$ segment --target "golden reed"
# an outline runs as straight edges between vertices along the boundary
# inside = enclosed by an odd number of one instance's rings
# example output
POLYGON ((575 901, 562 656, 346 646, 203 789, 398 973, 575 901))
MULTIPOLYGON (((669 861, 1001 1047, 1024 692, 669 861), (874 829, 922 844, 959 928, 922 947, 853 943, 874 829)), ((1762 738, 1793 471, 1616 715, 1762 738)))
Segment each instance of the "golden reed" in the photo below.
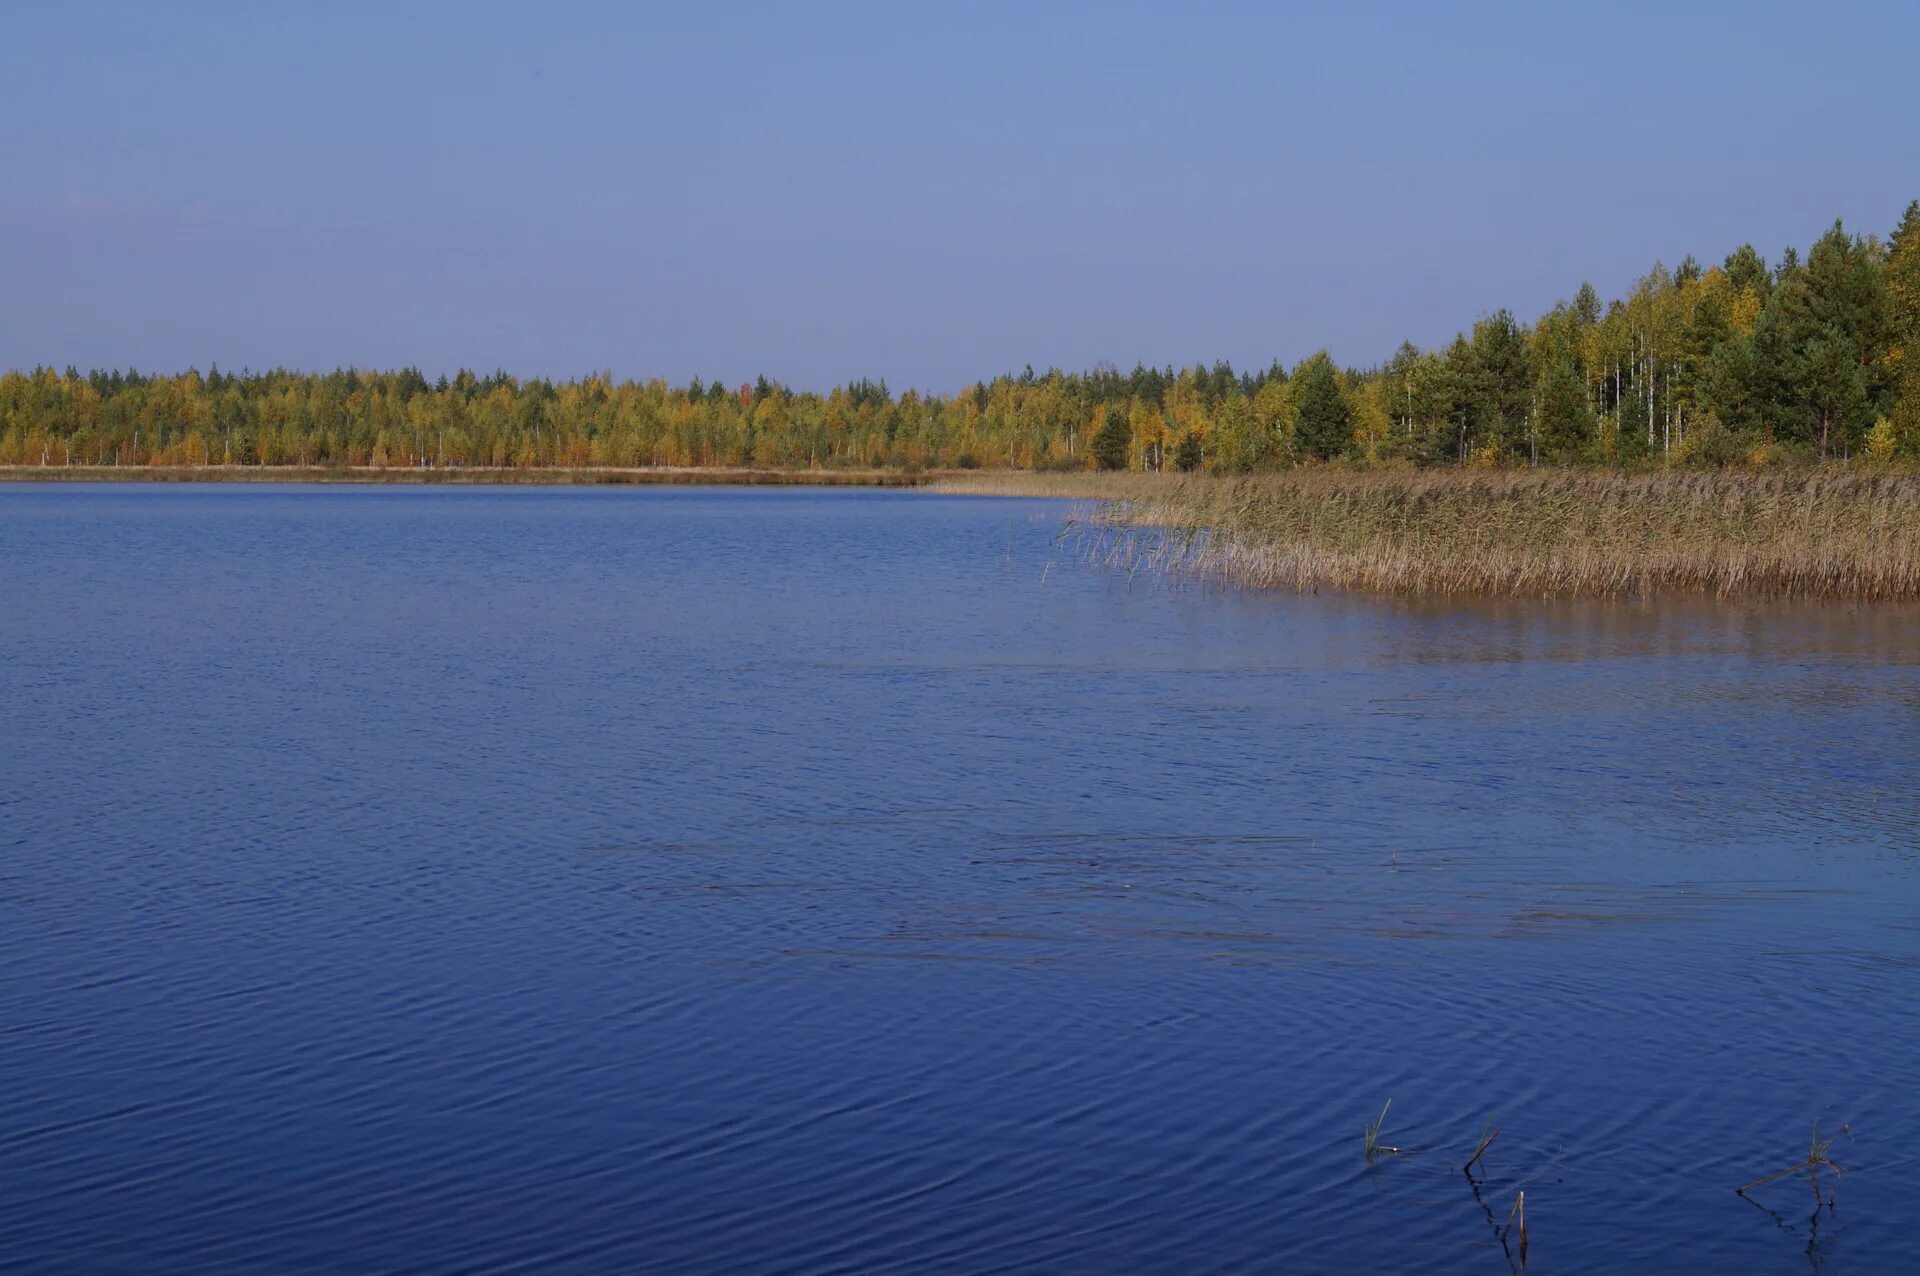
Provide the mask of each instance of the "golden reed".
POLYGON ((1520 472, 1317 469, 1236 478, 1131 474, 986 474, 942 481, 940 490, 1067 497, 1108 502, 1095 517, 1109 526, 1158 529, 1153 564, 1249 587, 1524 596, 1639 596, 1675 592, 1869 601, 1920 597, 1920 474, 1825 467, 1793 472, 1735 471, 1646 473, 1559 469, 1520 472))

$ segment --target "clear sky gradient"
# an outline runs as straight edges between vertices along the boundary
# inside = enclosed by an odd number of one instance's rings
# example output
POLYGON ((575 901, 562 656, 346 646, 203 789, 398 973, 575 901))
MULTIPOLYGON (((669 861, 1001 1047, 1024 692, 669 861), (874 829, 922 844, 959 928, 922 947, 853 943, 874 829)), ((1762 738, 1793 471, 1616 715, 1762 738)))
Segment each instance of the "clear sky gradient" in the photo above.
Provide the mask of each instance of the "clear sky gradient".
POLYGON ((1920 188, 1920 4, 1377 5, 690 3, 680 4, 22 4, 9 7, 0 55, 0 365, 392 367, 745 379, 761 373, 814 389, 863 375, 939 390, 1021 366, 1296 360, 1323 346, 1348 365, 1382 361, 1403 338, 1431 345, 1501 305, 1529 318, 1588 280, 1614 296, 1656 260, 1715 259, 1750 239, 1772 260, 1833 221, 1885 236, 1920 188))

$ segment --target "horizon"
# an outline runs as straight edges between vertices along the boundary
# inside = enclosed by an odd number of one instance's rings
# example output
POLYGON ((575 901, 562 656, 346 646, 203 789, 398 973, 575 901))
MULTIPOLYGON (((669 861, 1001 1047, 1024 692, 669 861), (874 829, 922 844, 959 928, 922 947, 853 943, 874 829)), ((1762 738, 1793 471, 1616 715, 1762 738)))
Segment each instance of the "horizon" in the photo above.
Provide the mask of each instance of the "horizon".
MULTIPOLYGON (((1226 363, 1237 377, 1256 377, 1277 369, 1288 377, 1324 354, 1345 373, 1361 376, 1376 374, 1390 362, 1391 355, 1368 363, 1343 362, 1323 346, 1290 362, 1276 357, 1266 362, 1238 365, 1231 359, 1173 362, 1136 361, 1129 369, 1103 359, 1082 368, 1026 365, 1018 372, 1008 369, 981 375, 947 388, 925 385, 893 386, 886 377, 856 376, 827 385, 794 384, 759 372, 749 377, 709 377, 696 373, 680 380, 644 372, 623 374, 604 368, 572 373, 523 375, 510 368, 461 365, 450 369, 423 369, 416 364, 378 366, 346 364, 328 368, 282 364, 268 367, 221 368, 216 359, 203 371, 196 363, 177 368, 62 365, 43 361, 30 366, 0 367, 0 374, 50 371, 62 376, 161 379, 192 375, 246 380, 279 376, 321 378, 345 373, 371 377, 415 373, 438 390, 466 376, 481 381, 503 378, 521 385, 538 382, 561 385, 599 379, 615 386, 663 381, 673 390, 720 384, 731 390, 763 382, 791 394, 825 396, 837 390, 869 385, 894 396, 910 393, 948 398, 1001 381, 1025 382, 1053 377, 1086 378, 1106 373, 1125 375, 1147 372, 1174 376, 1190 370, 1211 372, 1226 363)), ((1748 241, 1738 247, 1754 247, 1769 270, 1777 270, 1788 251, 1804 260, 1805 252, 1800 244, 1787 244, 1771 257, 1748 241)), ((1885 246, 1888 236, 1850 226, 1837 217, 1828 229, 1843 229, 1853 239, 1885 246)), ((1570 303, 1578 288, 1556 299, 1536 315, 1513 314, 1520 326, 1531 328, 1555 308, 1570 303)), ((1694 260, 1704 272, 1723 268, 1726 258, 1700 261, 1690 253, 1682 261, 1694 260)), ((1657 260, 1634 281, 1663 269, 1673 271, 1679 265, 1657 260)), ((1623 304, 1622 298, 1595 290, 1604 306, 1623 304)), ((1445 341, 1414 347, 1423 353, 1435 353, 1445 341)), ((1508 306, 1474 315, 1474 321, 1499 312, 1513 313, 1508 306)), ((1457 329, 1455 335, 1465 336, 1471 321, 1457 329)), ((1395 353, 1412 343, 1404 340, 1395 353)), ((1920 205, 1916 198, 1905 207, 1920 205)))
POLYGON ((1281 15, 1229 6, 1173 11, 1142 5, 908 14, 844 3, 801 15, 755 4, 696 14, 574 5, 560 22, 431 4, 392 14, 354 5, 321 15, 211 6, 185 14, 128 7, 27 15, 0 58, 0 100, 28 129, 0 207, 0 267, 14 284, 0 313, 0 363, 16 368, 420 369, 428 378, 499 369, 519 379, 768 380, 818 392, 864 378, 941 394, 1022 369, 1296 365, 1322 348, 1347 369, 1383 364, 1404 340, 1429 350, 1501 308, 1528 323, 1586 282, 1616 298, 1657 262, 1716 261, 1748 242, 1774 263, 1833 224, 1884 240, 1914 192, 1920 89, 1902 69, 1920 13, 1863 3, 1809 24, 1783 5, 1722 14, 1486 9, 1469 18, 1414 10, 1281 15), (1813 99, 1774 87, 1818 79, 1837 86, 1813 99))

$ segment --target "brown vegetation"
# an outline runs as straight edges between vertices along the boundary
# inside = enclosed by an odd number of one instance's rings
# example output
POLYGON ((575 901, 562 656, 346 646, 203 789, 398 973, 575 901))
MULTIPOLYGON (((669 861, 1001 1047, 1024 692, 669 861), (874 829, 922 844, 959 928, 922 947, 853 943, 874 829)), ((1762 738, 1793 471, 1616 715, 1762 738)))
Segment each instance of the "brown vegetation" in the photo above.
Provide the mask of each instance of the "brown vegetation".
POLYGON ((1642 596, 1667 592, 1870 600, 1920 597, 1920 474, 1831 467, 1786 473, 1731 471, 1632 474, 1568 469, 1510 472, 1316 469, 1235 479, 1136 475, 985 475, 941 482, 940 489, 1071 496, 1106 502, 1089 520, 1108 531, 1105 554, 1251 587, 1528 596, 1642 596))

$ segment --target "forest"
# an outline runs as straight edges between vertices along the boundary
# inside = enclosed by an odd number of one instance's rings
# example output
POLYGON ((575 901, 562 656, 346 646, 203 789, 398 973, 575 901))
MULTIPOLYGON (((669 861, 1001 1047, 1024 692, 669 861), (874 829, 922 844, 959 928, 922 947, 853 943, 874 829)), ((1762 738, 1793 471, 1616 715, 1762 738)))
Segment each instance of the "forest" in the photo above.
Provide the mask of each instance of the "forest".
POLYGON ((1789 247, 1773 263, 1745 244, 1716 264, 1655 265, 1624 297, 1604 302, 1589 284, 1527 326, 1505 310, 1480 317, 1442 349, 1403 345, 1383 365, 1342 368, 1323 350, 1295 364, 1242 372, 1225 363, 1002 375, 948 394, 890 390, 884 381, 861 380, 821 394, 768 381, 616 381, 608 374, 561 381, 468 373, 431 380, 417 371, 147 373, 44 368, 0 374, 0 464, 19 466, 625 467, 914 468, 1259 472, 1315 462, 1506 467, 1576 463, 1634 468, 1776 464, 1821 459, 1920 459, 1920 200, 1885 241, 1834 225, 1803 255, 1789 247))

